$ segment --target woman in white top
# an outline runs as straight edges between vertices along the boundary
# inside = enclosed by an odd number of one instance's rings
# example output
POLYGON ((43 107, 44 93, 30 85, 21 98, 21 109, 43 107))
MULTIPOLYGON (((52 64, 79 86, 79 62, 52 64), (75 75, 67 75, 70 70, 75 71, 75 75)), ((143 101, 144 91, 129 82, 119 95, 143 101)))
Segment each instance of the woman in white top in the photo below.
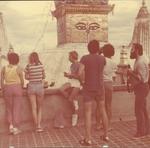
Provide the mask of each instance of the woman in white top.
MULTIPOLYGON (((104 84, 105 92, 105 104, 106 112, 108 117, 109 125, 110 127, 110 122, 112 115, 111 107, 112 101, 113 85, 112 86, 113 80, 113 79, 115 72, 117 69, 117 67, 115 63, 111 58, 112 58, 113 55, 114 57, 115 52, 114 48, 111 44, 107 44, 102 47, 103 56, 104 55, 106 60, 106 64, 104 68, 103 75, 104 84)), ((96 113, 97 111, 96 115, 97 127, 98 130, 100 127, 100 120, 101 120, 99 115, 98 108, 95 110, 97 110, 96 113)))

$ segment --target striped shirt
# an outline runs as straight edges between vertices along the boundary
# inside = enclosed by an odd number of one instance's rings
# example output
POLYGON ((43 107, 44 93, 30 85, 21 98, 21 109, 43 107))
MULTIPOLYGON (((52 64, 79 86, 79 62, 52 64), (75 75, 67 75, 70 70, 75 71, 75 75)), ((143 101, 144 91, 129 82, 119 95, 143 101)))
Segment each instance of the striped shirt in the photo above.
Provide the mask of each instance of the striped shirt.
POLYGON ((34 65, 36 64, 28 64, 25 69, 25 76, 28 81, 29 79, 29 82, 41 82, 44 78, 45 80, 45 73, 43 65, 39 63, 40 64, 34 65))

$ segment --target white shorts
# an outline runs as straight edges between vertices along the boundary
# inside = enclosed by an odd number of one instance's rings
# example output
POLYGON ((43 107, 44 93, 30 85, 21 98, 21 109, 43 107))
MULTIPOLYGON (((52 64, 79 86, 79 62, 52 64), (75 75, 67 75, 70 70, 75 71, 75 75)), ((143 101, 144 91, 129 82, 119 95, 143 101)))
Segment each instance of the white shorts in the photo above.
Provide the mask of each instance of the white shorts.
POLYGON ((73 79, 68 79, 68 81, 71 85, 72 87, 76 87, 80 88, 81 87, 80 84, 79 80, 73 79))

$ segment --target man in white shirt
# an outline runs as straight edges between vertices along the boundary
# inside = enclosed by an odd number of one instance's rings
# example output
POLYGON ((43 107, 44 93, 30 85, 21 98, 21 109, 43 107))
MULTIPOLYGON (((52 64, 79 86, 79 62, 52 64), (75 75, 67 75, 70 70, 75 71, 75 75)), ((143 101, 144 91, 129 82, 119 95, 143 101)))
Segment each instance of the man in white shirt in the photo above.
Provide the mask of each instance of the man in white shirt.
POLYGON ((134 137, 134 139, 140 138, 149 134, 150 130, 149 119, 147 109, 146 107, 147 103, 146 99, 149 91, 148 81, 149 77, 149 68, 147 59, 143 56, 143 48, 141 44, 135 43, 133 45, 130 57, 131 59, 135 59, 134 68, 134 72, 138 79, 139 79, 139 83, 136 84, 133 89, 134 89, 135 97, 135 113, 137 124, 137 131, 134 137))

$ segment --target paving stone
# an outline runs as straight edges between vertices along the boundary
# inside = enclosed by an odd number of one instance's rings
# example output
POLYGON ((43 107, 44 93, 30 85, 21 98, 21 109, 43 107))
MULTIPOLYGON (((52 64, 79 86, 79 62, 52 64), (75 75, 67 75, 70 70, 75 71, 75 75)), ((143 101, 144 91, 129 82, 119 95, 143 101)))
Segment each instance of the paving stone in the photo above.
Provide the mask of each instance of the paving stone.
MULTIPOLYGON (((84 132, 84 126, 80 126, 61 129, 48 129, 41 133, 37 133, 33 131, 26 131, 18 135, 12 136, 14 135, 10 135, 7 133, 0 134, 0 148, 55 148, 81 148, 85 148, 80 146, 79 141, 79 140, 83 138, 84 132)), ((120 121, 122 122, 115 122, 112 124, 113 130, 109 132, 110 141, 107 143, 103 141, 100 138, 101 133, 102 135, 102 130, 98 131, 95 130, 93 124, 92 135, 92 140, 94 144, 93 148, 104 148, 108 144, 108 148, 149 148, 150 146, 150 136, 141 139, 135 140, 132 139, 133 136, 136 128, 135 121, 128 121, 124 122, 120 121)))

